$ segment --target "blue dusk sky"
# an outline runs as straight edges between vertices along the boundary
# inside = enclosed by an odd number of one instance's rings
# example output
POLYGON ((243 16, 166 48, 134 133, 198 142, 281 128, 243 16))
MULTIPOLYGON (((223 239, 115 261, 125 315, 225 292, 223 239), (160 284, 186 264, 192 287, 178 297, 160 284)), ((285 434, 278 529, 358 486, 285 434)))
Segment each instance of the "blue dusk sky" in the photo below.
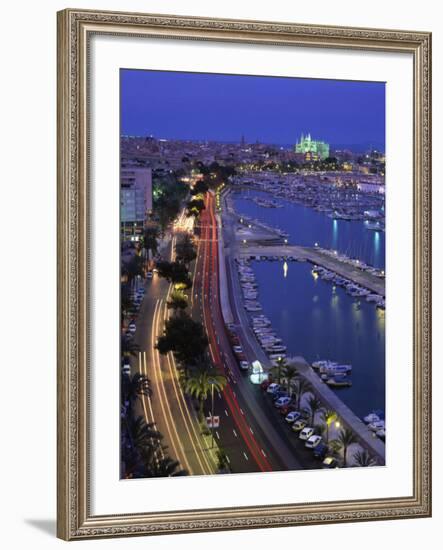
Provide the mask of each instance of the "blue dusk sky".
POLYGON ((243 134, 247 142, 260 142, 284 145, 294 144, 302 133, 310 133, 313 138, 327 141, 334 146, 363 147, 371 146, 385 150, 385 84, 378 82, 359 82, 330 80, 190 73, 121 69, 121 134, 143 136, 152 135, 157 138, 239 142, 243 134))

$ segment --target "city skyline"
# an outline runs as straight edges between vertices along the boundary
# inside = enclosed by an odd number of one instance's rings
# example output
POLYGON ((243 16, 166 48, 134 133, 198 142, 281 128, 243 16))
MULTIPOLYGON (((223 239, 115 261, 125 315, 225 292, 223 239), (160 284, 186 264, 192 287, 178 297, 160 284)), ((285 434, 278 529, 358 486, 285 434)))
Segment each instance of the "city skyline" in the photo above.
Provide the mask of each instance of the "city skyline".
POLYGON ((199 141, 214 141, 230 143, 240 142, 242 135, 249 144, 257 141, 287 147, 294 145, 302 133, 310 133, 318 139, 328 142, 333 147, 375 148, 385 150, 385 84, 378 82, 361 82, 273 77, 154 71, 123 69, 121 73, 121 135, 152 136, 161 139, 199 141))

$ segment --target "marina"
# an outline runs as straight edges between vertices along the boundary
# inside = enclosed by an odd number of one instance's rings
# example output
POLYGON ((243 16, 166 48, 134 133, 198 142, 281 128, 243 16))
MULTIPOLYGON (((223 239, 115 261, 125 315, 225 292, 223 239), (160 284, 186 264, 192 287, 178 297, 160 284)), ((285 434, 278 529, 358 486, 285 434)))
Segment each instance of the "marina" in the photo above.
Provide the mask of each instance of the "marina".
MULTIPOLYGON (((326 249, 334 250, 351 258, 358 259, 376 268, 385 269, 385 235, 383 231, 370 230, 366 229, 374 219, 370 217, 349 221, 329 217, 327 212, 314 207, 281 199, 278 201, 285 206, 277 209, 260 207, 251 198, 258 197, 268 199, 274 195, 267 192, 245 189, 232 191, 232 208, 239 214, 273 228, 286 238, 289 244, 297 244, 298 246, 313 247, 317 246, 326 249)), ((373 209, 368 206, 363 210, 371 214, 373 209)), ((378 219, 381 225, 382 220, 378 219)), ((381 208, 376 212, 381 212, 381 208)))
MULTIPOLYGON (((339 393, 339 398, 361 419, 374 409, 384 410, 384 333, 385 275, 383 267, 375 267, 341 252, 316 246, 309 247, 286 243, 280 235, 280 244, 273 244, 272 223, 261 219, 257 225, 252 216, 246 220, 250 234, 249 241, 244 243, 243 235, 237 233, 236 263, 243 303, 256 342, 272 366, 279 357, 298 357, 311 366, 322 359, 328 364, 318 369, 310 367, 310 378, 320 381, 320 386, 339 393), (260 240, 258 244, 254 237, 255 227, 259 228, 260 240), (269 230, 268 241, 261 232, 264 225, 269 230), (276 281, 275 285, 269 285, 269 281, 276 281)), ((237 219, 240 230, 246 221, 237 219)), ((230 217, 237 213, 231 207, 230 217)), ((228 199, 225 204, 232 206, 232 202, 228 199)))

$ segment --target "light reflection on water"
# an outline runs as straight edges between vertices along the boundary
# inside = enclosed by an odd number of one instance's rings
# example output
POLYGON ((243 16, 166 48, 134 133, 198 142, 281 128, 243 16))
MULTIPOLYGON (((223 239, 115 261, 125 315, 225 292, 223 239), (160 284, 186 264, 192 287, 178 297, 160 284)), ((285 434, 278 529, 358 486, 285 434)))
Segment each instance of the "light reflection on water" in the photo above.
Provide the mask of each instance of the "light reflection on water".
POLYGON ((318 246, 337 250, 350 256, 358 258, 376 267, 385 268, 385 236, 383 232, 372 231, 365 228, 364 222, 358 221, 333 220, 323 213, 301 205, 292 203, 279 199, 277 201, 284 205, 282 208, 265 208, 261 207, 251 200, 252 197, 261 197, 270 198, 267 193, 249 190, 247 194, 233 194, 235 208, 238 213, 245 214, 269 224, 282 229, 290 235, 289 240, 290 244, 298 244, 304 246, 318 246))
POLYGON ((259 288, 259 300, 263 307, 263 313, 269 317, 275 330, 288 348, 287 356, 300 355, 310 362, 320 359, 329 359, 353 365, 352 377, 353 387, 337 390, 345 403, 361 417, 373 409, 385 409, 385 322, 384 313, 371 304, 364 301, 357 302, 340 287, 333 288, 331 283, 321 280, 317 275, 312 273, 310 263, 290 262, 285 278, 280 262, 262 262, 252 263, 259 288))

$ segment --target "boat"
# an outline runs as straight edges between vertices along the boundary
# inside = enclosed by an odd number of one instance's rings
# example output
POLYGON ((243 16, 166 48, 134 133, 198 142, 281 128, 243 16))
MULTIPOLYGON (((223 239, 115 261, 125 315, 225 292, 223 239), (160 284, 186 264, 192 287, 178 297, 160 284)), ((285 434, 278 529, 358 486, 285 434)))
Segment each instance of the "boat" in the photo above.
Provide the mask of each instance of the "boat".
POLYGON ((376 432, 382 429, 385 429, 385 421, 383 420, 378 420, 380 421, 373 422, 369 424, 368 423, 368 427, 371 431, 376 432))
POLYGON ((363 288, 359 290, 357 294, 357 297, 365 297, 369 295, 370 293, 370 291, 366 289, 363 288))
POLYGON ((381 419, 378 414, 374 413, 376 412, 372 412, 363 418, 363 419, 365 423, 370 424, 375 422, 379 422, 381 419))
POLYGON ((334 375, 337 374, 347 374, 351 372, 352 370, 352 365, 345 365, 338 364, 334 365, 330 365, 321 367, 319 369, 320 374, 334 375))
POLYGON ((366 301, 368 302, 372 302, 376 303, 383 299, 383 298, 381 295, 377 294, 368 294, 366 297, 366 301))
POLYGON ((330 365, 339 365, 337 364, 339 363, 328 360, 317 360, 319 361, 315 361, 312 363, 312 367, 315 369, 319 369, 322 367, 324 367, 330 365))
POLYGON ((378 231, 384 231, 385 229, 385 227, 379 222, 368 222, 366 223, 365 224, 365 228, 369 230, 378 231))
POLYGON ((287 350, 287 347, 283 345, 272 345, 274 346, 266 347, 266 351, 269 352, 273 353, 278 352, 283 352, 287 350))
POLYGON ((338 377, 333 376, 327 380, 326 379, 326 384, 332 387, 338 387, 336 388, 343 387, 351 387, 353 382, 345 377, 338 376, 338 377))

